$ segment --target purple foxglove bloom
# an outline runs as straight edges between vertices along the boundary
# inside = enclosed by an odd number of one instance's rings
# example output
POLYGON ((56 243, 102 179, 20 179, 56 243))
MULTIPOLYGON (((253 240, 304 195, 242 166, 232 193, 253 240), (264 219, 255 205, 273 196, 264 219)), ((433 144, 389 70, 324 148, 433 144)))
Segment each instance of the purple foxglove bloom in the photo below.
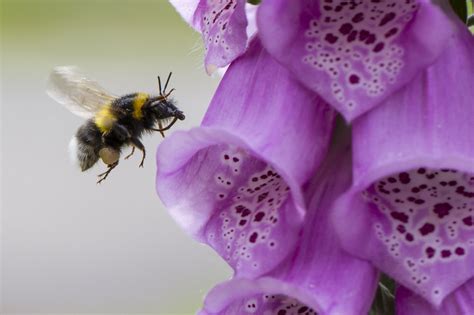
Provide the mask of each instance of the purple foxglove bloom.
POLYGON ((334 200, 350 185, 351 171, 351 155, 347 145, 336 149, 328 157, 306 192, 309 206, 302 234, 294 253, 286 258, 279 266, 261 277, 253 280, 236 278, 218 285, 210 291, 205 300, 204 308, 199 315, 250 314, 276 314, 280 315, 301 314, 323 314, 328 315, 335 314, 354 315, 367 314, 374 296, 377 280, 377 273, 369 263, 353 257, 342 250, 331 223, 329 211, 334 200))
POLYGON ((472 278, 445 298, 445 299, 439 308, 434 308, 431 304, 427 303, 424 299, 405 288, 401 287, 397 289, 396 300, 396 305, 397 315, 467 315, 474 314, 474 278, 472 278))
POLYGON ((232 63, 221 82, 201 126, 186 132, 176 132, 161 143, 157 153, 157 191, 165 205, 178 224, 199 241, 209 244, 232 266, 238 275, 252 277, 266 272, 274 267, 286 257, 297 241, 305 213, 305 207, 301 188, 313 174, 325 155, 334 119, 334 111, 315 94, 299 84, 287 70, 269 56, 256 37, 244 55, 232 63))
POLYGON ((388 99, 385 103, 355 121, 353 126, 354 174, 353 187, 336 202, 335 225, 346 249, 355 255, 367 259, 402 285, 423 297, 436 306, 440 306, 444 298, 474 275, 474 87, 472 76, 474 69, 474 38, 462 25, 458 34, 450 40, 443 54, 436 63, 418 75, 411 83, 388 99))
POLYGON ((259 34, 266 49, 278 60, 296 74, 301 82, 318 93, 348 120, 352 120, 364 112, 374 107, 392 93, 410 81, 417 73, 435 60, 442 51, 452 31, 451 21, 439 7, 428 0, 398 0, 382 1, 360 0, 355 1, 277 0, 264 0, 257 13, 257 22, 259 34))
POLYGON ((170 0, 180 14, 191 26, 202 34, 205 50, 205 64, 206 70, 209 74, 215 71, 217 68, 226 66, 246 50, 248 38, 256 31, 255 22, 255 14, 256 6, 246 4, 246 0, 170 0))

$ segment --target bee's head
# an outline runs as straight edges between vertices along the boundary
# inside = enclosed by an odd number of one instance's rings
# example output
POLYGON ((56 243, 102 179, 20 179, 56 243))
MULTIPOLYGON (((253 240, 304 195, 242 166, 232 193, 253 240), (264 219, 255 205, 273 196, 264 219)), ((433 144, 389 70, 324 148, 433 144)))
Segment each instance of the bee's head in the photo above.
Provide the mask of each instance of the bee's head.
POLYGON ((174 105, 174 101, 171 99, 158 99, 154 101, 153 101, 150 106, 151 110, 156 118, 157 119, 176 118, 180 120, 184 120, 185 116, 182 111, 181 111, 174 105))

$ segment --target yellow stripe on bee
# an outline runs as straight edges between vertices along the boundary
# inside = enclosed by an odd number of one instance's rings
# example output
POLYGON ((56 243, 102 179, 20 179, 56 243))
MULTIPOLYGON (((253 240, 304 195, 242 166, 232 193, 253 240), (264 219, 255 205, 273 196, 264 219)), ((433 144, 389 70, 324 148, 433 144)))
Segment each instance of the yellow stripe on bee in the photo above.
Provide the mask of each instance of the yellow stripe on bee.
POLYGON ((96 125, 102 133, 105 133, 109 131, 113 126, 117 119, 113 113, 111 109, 111 104, 108 104, 104 106, 96 113, 95 117, 95 121, 94 119, 96 125))
POLYGON ((133 102, 133 117, 136 119, 141 119, 143 116, 142 108, 143 106, 149 98, 149 95, 145 93, 138 93, 135 98, 133 102))

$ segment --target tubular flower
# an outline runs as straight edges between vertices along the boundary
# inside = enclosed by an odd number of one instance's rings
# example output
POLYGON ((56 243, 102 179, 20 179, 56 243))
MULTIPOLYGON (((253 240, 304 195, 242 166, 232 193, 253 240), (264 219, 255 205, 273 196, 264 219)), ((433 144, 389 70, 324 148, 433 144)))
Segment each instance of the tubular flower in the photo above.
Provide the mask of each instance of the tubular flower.
POLYGON ((439 309, 435 308, 419 296, 402 287, 397 290, 397 315, 410 315, 414 314, 419 315, 465 315, 474 314, 474 277, 445 298, 439 309))
POLYGON ((210 74, 218 68, 226 66, 229 64, 244 52, 247 46, 248 39, 255 31, 255 6, 247 4, 245 0, 169 0, 181 15, 191 26, 202 34, 205 50, 205 62, 206 71, 210 74))
POLYGON ((320 95, 344 116, 347 120, 351 120, 377 105, 389 95, 409 82, 416 74, 434 61, 443 50, 452 30, 451 21, 439 7, 428 0, 394 0, 386 1, 364 0, 339 1, 291 0, 264 0, 260 6, 257 16, 258 32, 267 51, 298 76, 300 81, 320 95))
POLYGON ((201 126, 186 132, 176 132, 160 144, 157 154, 157 191, 163 202, 179 225, 199 241, 209 244, 231 265, 239 276, 254 277, 270 270, 286 257, 297 241, 302 225, 305 209, 301 188, 310 178, 326 153, 335 114, 328 105, 293 79, 288 71, 269 56, 256 38, 250 45, 246 53, 230 66, 216 92, 201 126))
POLYGON ((376 271, 369 263, 355 258, 342 250, 330 222, 330 211, 333 201, 350 185, 351 171, 350 151, 347 146, 340 146, 330 154, 305 193, 309 206, 303 231, 293 254, 289 256, 277 267, 262 277, 252 280, 236 278, 218 285, 210 291, 205 300, 204 308, 199 315, 250 314, 274 314, 283 315, 298 314, 302 315, 321 314, 337 314, 352 315, 367 314, 375 292, 377 277, 376 271))
POLYGON ((440 306, 444 298, 474 275, 474 91, 471 77, 474 70, 474 39, 463 26, 461 30, 453 37, 436 63, 418 75, 411 83, 388 99, 380 106, 356 120, 353 125, 354 181, 351 189, 340 198, 336 205, 335 226, 346 249, 355 255, 367 259, 402 285, 423 297, 436 306, 440 306))

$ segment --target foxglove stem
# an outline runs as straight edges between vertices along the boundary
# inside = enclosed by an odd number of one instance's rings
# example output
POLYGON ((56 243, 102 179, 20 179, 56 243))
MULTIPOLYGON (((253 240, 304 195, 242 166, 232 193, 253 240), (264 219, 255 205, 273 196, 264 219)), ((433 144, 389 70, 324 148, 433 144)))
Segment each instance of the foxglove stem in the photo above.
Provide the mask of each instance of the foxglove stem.
POLYGON ((207 296, 201 315, 245 314, 249 313, 256 314, 339 314, 352 315, 367 314, 376 289, 377 273, 371 265, 346 253, 341 249, 330 220, 330 211, 333 201, 350 185, 351 173, 351 155, 347 140, 336 144, 305 192, 309 206, 303 230, 293 254, 289 256, 277 267, 260 278, 252 280, 236 278, 216 286, 207 296))
POLYGON ((199 241, 209 244, 231 265, 239 276, 255 277, 271 270, 283 260, 294 247, 301 229, 305 212, 305 205, 301 188, 311 177, 319 165, 326 153, 335 114, 319 97, 296 82, 288 71, 268 56, 257 37, 251 44, 246 53, 229 67, 212 101, 201 126, 186 132, 176 132, 160 144, 157 154, 157 191, 173 218, 189 233, 199 241))
POLYGON ((348 120, 352 120, 375 106, 406 84, 418 73, 433 62, 444 49, 453 29, 449 18, 439 7, 428 0, 354 1, 335 2, 307 0, 265 0, 260 6, 257 16, 258 30, 265 48, 278 60, 292 71, 302 83, 319 94, 348 120))
POLYGON ((352 188, 340 198, 336 205, 335 225, 346 249, 355 255, 367 259, 402 285, 422 296, 436 306, 440 306, 444 298, 474 275, 474 139, 474 116, 472 76, 474 69, 474 39, 467 31, 464 26, 460 26, 458 35, 451 40, 444 53, 436 63, 415 78, 412 83, 388 99, 385 103, 359 119, 353 124, 354 180, 352 188))

